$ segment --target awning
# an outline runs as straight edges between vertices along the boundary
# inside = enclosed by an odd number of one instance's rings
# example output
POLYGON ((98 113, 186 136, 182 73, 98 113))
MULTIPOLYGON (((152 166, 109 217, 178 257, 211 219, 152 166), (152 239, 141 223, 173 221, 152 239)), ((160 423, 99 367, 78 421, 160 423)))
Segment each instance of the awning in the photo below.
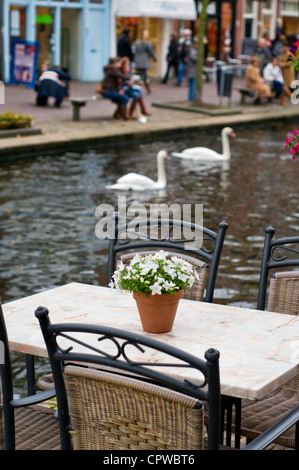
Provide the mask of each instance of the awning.
POLYGON ((132 17, 148 17, 157 18, 191 20, 195 20, 196 18, 195 0, 115 0, 115 16, 132 17))

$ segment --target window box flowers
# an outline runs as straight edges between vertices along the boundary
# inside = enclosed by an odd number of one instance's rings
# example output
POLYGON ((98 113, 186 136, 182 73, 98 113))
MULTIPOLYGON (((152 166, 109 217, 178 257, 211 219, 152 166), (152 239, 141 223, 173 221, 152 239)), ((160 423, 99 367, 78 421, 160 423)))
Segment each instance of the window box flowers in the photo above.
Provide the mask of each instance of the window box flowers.
POLYGON ((293 130, 291 136, 286 139, 285 148, 289 150, 293 160, 299 159, 299 131, 295 130, 293 130))
POLYGON ((24 115, 21 113, 16 114, 11 111, 7 111, 3 113, 0 113, 0 130, 7 129, 9 129, 31 127, 32 119, 32 117, 28 115, 24 115))

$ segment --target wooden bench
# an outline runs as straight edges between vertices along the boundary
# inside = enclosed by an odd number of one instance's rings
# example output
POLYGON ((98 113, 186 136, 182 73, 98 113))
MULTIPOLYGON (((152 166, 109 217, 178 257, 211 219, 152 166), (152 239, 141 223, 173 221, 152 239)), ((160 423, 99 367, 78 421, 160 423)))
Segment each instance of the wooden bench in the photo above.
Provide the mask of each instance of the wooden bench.
POLYGON ((245 101, 247 97, 251 97, 252 98, 256 97, 256 90, 246 87, 242 87, 244 88, 237 88, 241 95, 240 100, 240 104, 243 105, 245 104, 245 101))
POLYGON ((93 96, 91 97, 78 97, 70 98, 69 101, 72 104, 73 108, 73 121, 79 121, 80 119, 80 109, 81 107, 86 105, 87 102, 91 101, 95 101, 101 98, 97 96, 93 96))

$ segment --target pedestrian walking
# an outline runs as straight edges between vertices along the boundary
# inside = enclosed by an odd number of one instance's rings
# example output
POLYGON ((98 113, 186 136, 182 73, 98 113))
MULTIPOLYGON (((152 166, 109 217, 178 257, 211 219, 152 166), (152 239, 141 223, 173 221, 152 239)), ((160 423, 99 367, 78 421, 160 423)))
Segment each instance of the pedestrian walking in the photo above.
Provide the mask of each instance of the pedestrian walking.
POLYGON ((186 50, 186 74, 188 81, 188 100, 190 101, 194 101, 195 97, 196 85, 196 68, 198 52, 197 38, 193 38, 196 39, 189 45, 188 46, 186 50))
POLYGON ((157 60, 153 46, 149 38, 149 34, 147 30, 143 30, 142 34, 140 39, 136 40, 135 45, 135 50, 134 57, 135 67, 139 75, 141 80, 145 86, 148 93, 151 93, 152 91, 150 84, 150 81, 147 74, 150 67, 150 58, 157 62, 157 60))
POLYGON ((191 40, 191 30, 189 29, 184 29, 182 33, 182 36, 179 41, 178 52, 178 66, 177 85, 179 86, 181 85, 183 78, 185 74, 185 71, 187 59, 186 53, 187 55, 187 48, 189 44, 190 46, 191 40))
POLYGON ((170 41, 168 47, 168 51, 166 59, 167 61, 167 68, 166 73, 163 80, 162 81, 163 84, 166 84, 168 80, 169 74, 171 69, 173 69, 176 78, 178 74, 178 41, 176 35, 172 32, 170 35, 170 41))
POLYGON ((132 34, 130 29, 126 28, 122 31, 122 33, 118 40, 117 45, 117 56, 121 58, 123 57, 127 57, 129 58, 131 63, 133 62, 134 57, 132 49, 131 34, 132 34))

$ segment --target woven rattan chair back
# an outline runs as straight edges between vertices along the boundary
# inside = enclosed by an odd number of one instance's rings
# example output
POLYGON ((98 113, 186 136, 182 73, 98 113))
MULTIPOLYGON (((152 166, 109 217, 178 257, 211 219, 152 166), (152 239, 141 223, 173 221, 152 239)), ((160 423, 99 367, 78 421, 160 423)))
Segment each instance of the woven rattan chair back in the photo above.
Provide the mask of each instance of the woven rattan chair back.
POLYGON ((117 213, 115 213, 112 220, 110 237, 108 267, 107 283, 110 283, 112 276, 117 266, 117 262, 121 257, 127 253, 135 254, 141 251, 154 251, 163 250, 181 256, 189 257, 189 262, 196 266, 200 273, 200 281, 192 287, 191 291, 185 292, 185 298, 189 298, 195 300, 203 300, 209 302, 213 301, 216 279, 225 236, 228 225, 224 222, 220 223, 218 233, 215 232, 205 227, 179 220, 169 219, 156 219, 142 220, 138 221, 140 229, 138 241, 135 237, 130 238, 130 222, 123 224, 119 224, 119 218, 117 213), (155 227, 155 237, 147 231, 148 227, 155 227), (190 235, 190 239, 183 238, 186 233, 190 235))
POLYGON ((270 280, 269 289, 268 301, 267 306, 267 310, 270 311, 294 315, 299 315, 299 271, 291 271, 289 272, 276 272, 270 280))
MULTIPOLYGON (((190 263, 199 275, 199 279, 195 281, 192 287, 185 290, 183 294, 183 298, 191 300, 199 301, 203 301, 205 288, 206 288, 209 270, 209 266, 204 262, 196 258, 192 258, 192 256, 186 255, 181 253, 171 252, 168 251, 167 259, 173 256, 177 256, 182 259, 190 263)), ((120 261, 125 265, 129 264, 134 257, 136 253, 128 253, 120 256, 120 261)), ((150 254, 154 254, 154 251, 141 251, 137 253, 141 256, 146 256, 150 254)), ((119 261, 116 265, 118 266, 119 261)))
POLYGON ((200 402, 194 398, 149 383, 118 375, 81 367, 67 366, 64 370, 71 419, 73 446, 74 450, 177 450, 182 449, 203 450, 203 408, 200 402))
POLYGON ((62 449, 70 449, 72 444, 79 449, 152 449, 195 450, 203 447, 203 404, 209 403, 207 434, 208 449, 218 449, 220 436, 220 399, 219 352, 211 349, 205 352, 205 359, 199 359, 185 352, 149 337, 126 331, 97 325, 77 324, 50 324, 48 310, 40 306, 35 313, 39 320, 51 364, 57 397, 62 449))

